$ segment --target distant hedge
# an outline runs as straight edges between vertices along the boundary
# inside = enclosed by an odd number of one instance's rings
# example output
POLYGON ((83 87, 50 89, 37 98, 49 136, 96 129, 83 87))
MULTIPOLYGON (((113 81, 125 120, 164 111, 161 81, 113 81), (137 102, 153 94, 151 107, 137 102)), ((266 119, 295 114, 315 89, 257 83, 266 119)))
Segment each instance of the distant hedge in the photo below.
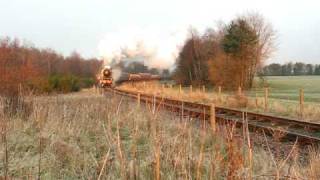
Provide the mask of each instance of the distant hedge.
POLYGON ((53 90, 57 92, 65 92, 63 93, 70 92, 75 92, 80 90, 80 87, 79 78, 76 77, 71 75, 64 76, 58 75, 54 76, 51 76, 48 81, 49 81, 49 84, 50 90, 53 90))
POLYGON ((80 78, 76 76, 72 75, 53 75, 47 78, 44 78, 31 81, 28 82, 28 88, 33 90, 34 93, 49 93, 56 92, 61 93, 76 92, 83 88, 89 88, 93 86, 95 82, 93 78, 80 78))

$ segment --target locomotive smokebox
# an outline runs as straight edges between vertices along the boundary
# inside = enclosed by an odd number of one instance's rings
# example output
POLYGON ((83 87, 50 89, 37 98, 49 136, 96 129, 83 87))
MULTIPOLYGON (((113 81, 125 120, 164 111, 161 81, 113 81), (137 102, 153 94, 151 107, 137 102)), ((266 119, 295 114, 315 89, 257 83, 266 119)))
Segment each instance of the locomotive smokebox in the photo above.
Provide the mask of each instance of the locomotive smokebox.
POLYGON ((112 75, 111 67, 110 66, 106 66, 101 70, 100 81, 100 86, 103 87, 111 87, 113 82, 112 75))
POLYGON ((104 77, 105 76, 109 76, 111 73, 109 69, 104 69, 103 72, 104 77))

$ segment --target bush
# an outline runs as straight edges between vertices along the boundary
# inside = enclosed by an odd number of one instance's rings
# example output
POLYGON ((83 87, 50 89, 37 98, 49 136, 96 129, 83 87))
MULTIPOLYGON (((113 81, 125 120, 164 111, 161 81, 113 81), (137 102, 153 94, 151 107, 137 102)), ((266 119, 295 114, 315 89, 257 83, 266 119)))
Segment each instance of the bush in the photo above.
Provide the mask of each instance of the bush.
POLYGON ((80 87, 83 88, 88 88, 92 87, 95 83, 95 80, 92 78, 81 78, 80 81, 80 87))
POLYGON ((26 89, 36 94, 57 92, 60 93, 76 92, 83 88, 89 88, 93 86, 95 82, 93 78, 87 78, 89 77, 84 78, 80 78, 76 76, 72 75, 53 75, 46 78, 41 78, 29 80, 26 84, 26 89))
POLYGON ((65 93, 70 92, 75 92, 80 90, 80 82, 79 78, 72 75, 54 75, 48 78, 49 85, 49 92, 55 91, 56 92, 61 92, 65 93))

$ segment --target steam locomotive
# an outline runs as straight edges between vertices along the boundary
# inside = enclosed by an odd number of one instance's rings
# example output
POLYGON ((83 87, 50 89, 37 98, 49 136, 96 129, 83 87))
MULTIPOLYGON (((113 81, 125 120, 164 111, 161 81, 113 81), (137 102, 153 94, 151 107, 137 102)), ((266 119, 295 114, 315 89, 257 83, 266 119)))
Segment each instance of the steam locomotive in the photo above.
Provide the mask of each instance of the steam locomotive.
POLYGON ((148 81, 152 81, 159 80, 161 79, 159 75, 153 75, 149 73, 131 73, 121 72, 120 76, 114 81, 113 77, 112 68, 109 66, 105 66, 101 71, 101 72, 98 78, 100 87, 104 88, 107 87, 113 87, 114 85, 126 82, 148 81))
POLYGON ((112 71, 110 66, 105 66, 101 71, 100 76, 99 74, 98 79, 100 87, 104 88, 107 87, 112 87, 113 81, 112 75, 112 71))

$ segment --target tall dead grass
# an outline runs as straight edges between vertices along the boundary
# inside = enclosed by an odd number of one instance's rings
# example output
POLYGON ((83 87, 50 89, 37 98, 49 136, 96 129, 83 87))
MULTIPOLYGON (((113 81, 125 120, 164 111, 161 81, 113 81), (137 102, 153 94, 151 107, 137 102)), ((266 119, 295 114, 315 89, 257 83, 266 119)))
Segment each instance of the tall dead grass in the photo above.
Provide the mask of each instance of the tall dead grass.
MULTIPOLYGON (((179 118, 157 107, 149 108, 142 104, 138 107, 136 101, 132 101, 109 94, 104 96, 93 92, 83 92, 66 95, 31 97, 26 98, 31 102, 32 110, 29 116, 4 116, 1 108, 1 121, 0 172, 1 178, 62 179, 251 179, 272 179, 278 176, 282 178, 289 177, 293 179, 319 179, 319 165, 320 157, 316 150, 312 150, 311 159, 303 164, 291 157, 285 162, 280 171, 271 161, 273 154, 258 147, 253 146, 249 148, 250 141, 244 140, 243 136, 251 137, 247 132, 242 136, 237 133, 234 125, 218 126, 216 133, 209 133, 211 127, 201 121, 187 117, 179 118)), ((276 159, 283 162, 287 157, 276 159)), ((295 155, 299 158, 300 154, 295 155)))

